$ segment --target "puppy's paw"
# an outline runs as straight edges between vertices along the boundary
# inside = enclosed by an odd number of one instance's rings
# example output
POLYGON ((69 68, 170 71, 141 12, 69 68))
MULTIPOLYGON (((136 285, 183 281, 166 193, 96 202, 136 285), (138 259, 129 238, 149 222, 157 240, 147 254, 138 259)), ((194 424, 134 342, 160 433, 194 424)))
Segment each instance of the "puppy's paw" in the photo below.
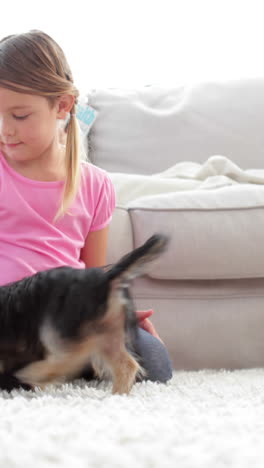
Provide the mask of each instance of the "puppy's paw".
POLYGON ((23 389, 27 391, 29 391, 33 389, 30 385, 23 383, 13 375, 4 373, 0 375, 0 389, 3 390, 10 392, 14 389, 23 389))

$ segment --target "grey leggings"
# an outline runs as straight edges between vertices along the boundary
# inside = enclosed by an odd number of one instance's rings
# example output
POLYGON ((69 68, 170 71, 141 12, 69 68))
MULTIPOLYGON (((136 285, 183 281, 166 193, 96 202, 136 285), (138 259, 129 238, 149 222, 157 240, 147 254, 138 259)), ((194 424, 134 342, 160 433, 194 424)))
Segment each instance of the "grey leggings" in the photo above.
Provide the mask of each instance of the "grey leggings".
POLYGON ((144 380, 149 380, 154 381, 166 383, 165 382, 172 378, 172 364, 167 350, 165 346, 159 340, 149 333, 143 329, 139 327, 138 339, 135 345, 135 350, 140 358, 140 363, 147 372, 147 374, 144 380))
MULTIPOLYGON (((166 383, 172 376, 172 364, 166 347, 155 337, 143 329, 139 327, 137 341, 134 345, 134 350, 140 359, 140 363, 147 372, 147 376, 143 379, 152 381, 166 383)), ((95 378, 92 369, 89 367, 82 372, 81 377, 82 377, 88 380, 95 378)))

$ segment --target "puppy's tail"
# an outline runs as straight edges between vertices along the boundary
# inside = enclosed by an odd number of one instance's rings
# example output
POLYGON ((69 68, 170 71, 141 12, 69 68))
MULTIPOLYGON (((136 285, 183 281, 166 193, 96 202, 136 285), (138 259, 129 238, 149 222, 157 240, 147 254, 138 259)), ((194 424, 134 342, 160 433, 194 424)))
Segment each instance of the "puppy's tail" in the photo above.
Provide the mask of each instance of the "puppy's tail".
POLYGON ((106 272, 107 277, 110 281, 117 278, 121 279, 123 281, 131 281, 136 277, 144 274, 148 267, 149 263, 155 260, 166 250, 169 240, 168 236, 161 234, 153 234, 144 244, 122 257, 120 261, 115 264, 111 269, 106 272))

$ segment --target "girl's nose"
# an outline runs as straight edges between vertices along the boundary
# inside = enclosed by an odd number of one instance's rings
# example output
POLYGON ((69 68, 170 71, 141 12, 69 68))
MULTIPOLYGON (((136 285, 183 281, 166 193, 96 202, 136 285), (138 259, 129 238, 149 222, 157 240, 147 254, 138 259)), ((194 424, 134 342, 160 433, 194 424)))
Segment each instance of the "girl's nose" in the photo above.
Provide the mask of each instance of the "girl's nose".
POLYGON ((0 135, 5 138, 13 136, 15 133, 15 129, 11 122, 6 119, 0 117, 0 135))

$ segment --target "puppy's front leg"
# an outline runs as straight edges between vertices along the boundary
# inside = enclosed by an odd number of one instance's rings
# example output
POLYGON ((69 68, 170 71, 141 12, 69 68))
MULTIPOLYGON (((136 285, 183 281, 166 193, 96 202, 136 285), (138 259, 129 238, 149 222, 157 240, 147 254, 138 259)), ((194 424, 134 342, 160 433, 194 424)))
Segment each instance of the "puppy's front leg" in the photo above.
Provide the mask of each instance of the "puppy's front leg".
POLYGON ((53 382, 63 382, 66 377, 71 377, 77 374, 84 366, 88 360, 90 345, 90 340, 87 340, 88 342, 81 343, 58 354, 51 354, 45 359, 33 362, 16 372, 15 376, 22 381, 26 383, 41 387, 53 382))
POLYGON ((67 361, 60 359, 51 357, 40 361, 36 361, 30 364, 19 370, 15 373, 15 377, 16 377, 21 381, 31 385, 38 386, 42 387, 49 383, 61 380, 62 377, 66 375, 67 371, 67 361))

